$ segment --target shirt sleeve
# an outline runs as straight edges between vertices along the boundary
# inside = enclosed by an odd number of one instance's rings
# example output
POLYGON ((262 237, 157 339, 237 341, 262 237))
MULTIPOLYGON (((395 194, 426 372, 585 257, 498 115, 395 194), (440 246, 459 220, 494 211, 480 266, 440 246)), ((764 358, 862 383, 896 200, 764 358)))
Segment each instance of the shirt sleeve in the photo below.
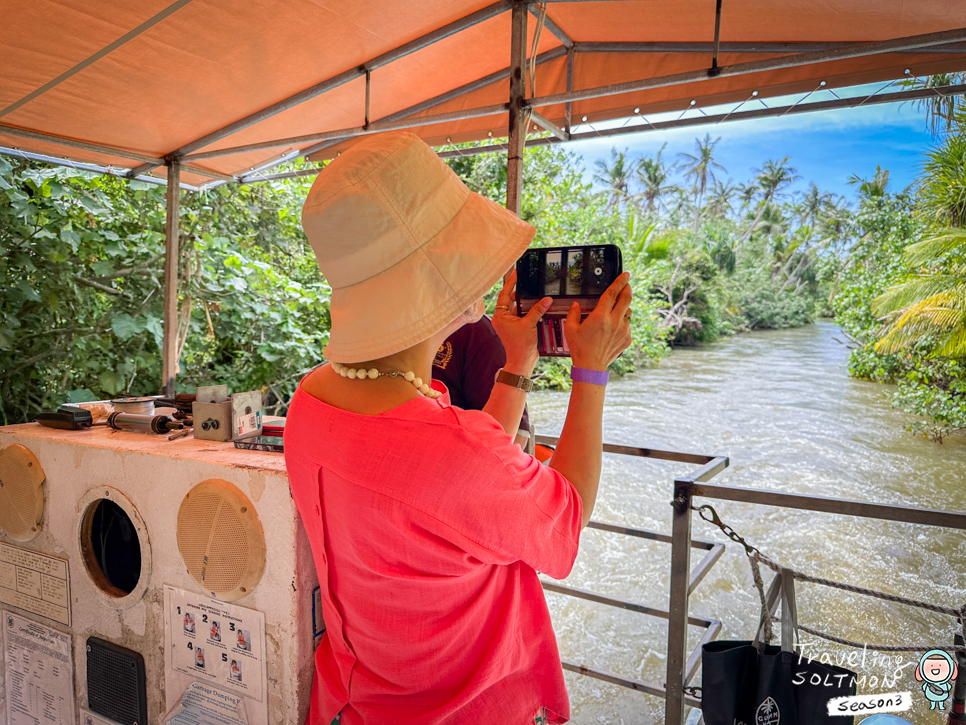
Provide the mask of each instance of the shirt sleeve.
POLYGON ((565 578, 570 572, 577 554, 582 523, 582 500, 574 487, 562 474, 540 463, 517 446, 492 417, 485 413, 454 409, 465 437, 465 471, 472 470, 473 475, 460 479, 459 488, 447 509, 454 515, 453 527, 467 540, 457 542, 471 554, 486 562, 504 564, 521 561, 554 578, 565 578))

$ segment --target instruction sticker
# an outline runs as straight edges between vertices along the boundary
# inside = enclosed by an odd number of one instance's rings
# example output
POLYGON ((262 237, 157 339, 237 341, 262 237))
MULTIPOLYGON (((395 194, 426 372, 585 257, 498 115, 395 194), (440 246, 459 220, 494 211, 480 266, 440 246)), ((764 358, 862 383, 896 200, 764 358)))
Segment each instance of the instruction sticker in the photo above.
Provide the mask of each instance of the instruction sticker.
POLYGON ((164 591, 165 607, 168 619, 166 630, 166 646, 170 668, 208 684, 242 693, 258 701, 263 701, 263 682, 266 672, 265 649, 265 620, 264 613, 223 602, 167 586, 164 591))
POLYGON ((184 692, 175 707, 164 716, 162 725, 248 725, 243 698, 232 693, 228 693, 199 682, 193 682, 184 692))
POLYGON ((71 640, 70 636, 5 610, 0 610, 4 639, 4 657, 6 664, 6 722, 10 725, 74 725, 75 721, 71 640))
POLYGON ((52 620, 69 627, 71 623, 70 600, 70 589, 67 560, 43 554, 21 547, 0 543, 0 602, 52 620))

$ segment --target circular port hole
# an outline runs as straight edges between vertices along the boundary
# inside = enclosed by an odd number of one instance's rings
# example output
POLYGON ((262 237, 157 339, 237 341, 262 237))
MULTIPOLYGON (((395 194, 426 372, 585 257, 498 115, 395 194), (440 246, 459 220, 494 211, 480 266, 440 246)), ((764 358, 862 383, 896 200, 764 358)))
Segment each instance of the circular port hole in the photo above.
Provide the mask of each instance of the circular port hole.
POLYGON ((84 514, 81 530, 81 550, 88 573, 96 586, 109 597, 120 598, 128 596, 135 590, 141 578, 142 568, 141 544, 137 530, 129 515, 114 501, 104 498, 97 498, 89 504, 84 514))

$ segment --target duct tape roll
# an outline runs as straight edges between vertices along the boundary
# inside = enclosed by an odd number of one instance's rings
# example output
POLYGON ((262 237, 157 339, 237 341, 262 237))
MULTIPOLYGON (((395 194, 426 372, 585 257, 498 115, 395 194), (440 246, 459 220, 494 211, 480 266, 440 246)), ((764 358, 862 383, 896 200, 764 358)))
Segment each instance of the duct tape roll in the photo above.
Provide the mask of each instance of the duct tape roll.
POLYGON ((153 416, 155 413, 155 399, 151 397, 133 397, 131 398, 125 398, 113 399, 111 402, 115 412, 131 413, 132 414, 153 416))

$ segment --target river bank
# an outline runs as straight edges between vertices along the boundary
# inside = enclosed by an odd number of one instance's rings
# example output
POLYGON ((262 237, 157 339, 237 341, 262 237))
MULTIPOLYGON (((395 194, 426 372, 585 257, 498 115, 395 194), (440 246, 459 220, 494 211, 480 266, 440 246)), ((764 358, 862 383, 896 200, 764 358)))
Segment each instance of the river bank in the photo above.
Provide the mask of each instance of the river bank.
MULTIPOLYGON (((679 348, 656 368, 642 370, 611 383, 605 415, 605 441, 729 456, 732 466, 715 480, 725 484, 952 510, 966 510, 966 441, 950 437, 943 446, 905 432, 907 415, 890 407, 882 385, 847 377, 847 349, 831 338, 841 337, 834 323, 823 321, 800 328, 742 334, 697 348, 679 348)), ((722 518, 772 558, 810 573, 958 607, 966 600, 966 536, 906 525, 863 521, 841 517, 725 503, 716 506, 722 518)), ((663 682, 666 629, 663 621, 548 594, 563 658, 652 682, 663 682)), ((800 588, 799 619, 804 624, 855 640, 884 643, 950 643, 954 626, 947 618, 804 586, 800 588)), ((658 607, 667 608, 669 547, 628 541, 616 535, 587 530, 569 584, 658 607)), ((607 456, 595 518, 669 532, 671 483, 681 466, 607 456)), ((733 544, 692 597, 694 613, 723 620, 722 638, 749 639, 757 622, 758 606, 746 559, 733 544)), ((664 719, 660 700, 568 673, 575 722, 658 723, 664 719)), ((565 417, 567 394, 541 390, 531 394, 530 415, 540 433, 557 434, 565 417)), ((917 702, 913 720, 922 725, 939 725, 943 720, 917 702)), ((724 537, 696 518, 694 536, 724 543, 724 537)), ((899 689, 919 692, 912 668, 904 667, 899 689)), ((867 663, 868 675, 882 677, 882 663, 867 663)))

